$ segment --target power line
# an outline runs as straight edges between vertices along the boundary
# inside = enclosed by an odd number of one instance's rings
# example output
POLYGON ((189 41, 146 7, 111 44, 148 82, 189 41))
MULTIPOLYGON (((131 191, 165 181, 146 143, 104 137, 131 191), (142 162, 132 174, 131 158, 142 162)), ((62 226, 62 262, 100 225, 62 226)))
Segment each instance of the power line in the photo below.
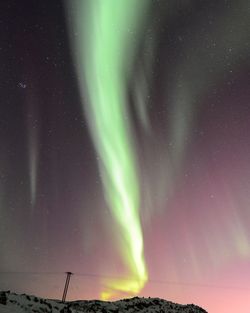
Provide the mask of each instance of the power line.
MULTIPOLYGON (((176 285, 194 287, 208 288, 225 289, 230 289, 235 290, 250 291, 250 288, 244 287, 225 285, 204 284, 202 283, 182 282, 166 280, 149 279, 147 282, 149 285, 150 283, 155 284, 176 285)), ((131 280, 130 278, 126 278, 119 276, 103 275, 99 274, 89 273, 73 272, 74 276, 79 276, 92 278, 97 279, 116 279, 127 280, 131 280)), ((65 272, 32 272, 10 271, 6 271, 4 272, 0 272, 0 276, 2 274, 33 275, 65 275, 65 272)))
MULTIPOLYGON (((250 291, 250 288, 243 288, 245 287, 232 286, 218 285, 210 284, 195 283, 187 282, 180 282, 164 280, 149 279, 147 282, 148 283, 162 284, 175 285, 193 286, 196 287, 214 288, 223 289, 234 289, 241 290, 250 291)), ((130 280, 129 278, 125 278, 120 276, 112 276, 96 274, 79 273, 75 273, 76 276, 80 276, 96 278, 113 279, 117 279, 130 280)))
POLYGON ((0 271, 0 275, 3 274, 18 274, 23 275, 21 274, 30 275, 58 275, 65 274, 65 272, 35 272, 31 271, 33 272, 19 271, 0 271))

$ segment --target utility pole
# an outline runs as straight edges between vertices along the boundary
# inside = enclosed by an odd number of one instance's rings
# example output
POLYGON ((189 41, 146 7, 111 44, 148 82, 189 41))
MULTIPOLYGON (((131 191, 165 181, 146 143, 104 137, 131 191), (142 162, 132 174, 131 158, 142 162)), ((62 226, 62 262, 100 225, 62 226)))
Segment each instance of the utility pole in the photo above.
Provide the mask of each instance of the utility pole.
POLYGON ((67 276, 66 278, 64 290, 62 298, 62 302, 65 302, 66 300, 67 293, 68 289, 71 276, 73 273, 71 272, 66 272, 67 276))

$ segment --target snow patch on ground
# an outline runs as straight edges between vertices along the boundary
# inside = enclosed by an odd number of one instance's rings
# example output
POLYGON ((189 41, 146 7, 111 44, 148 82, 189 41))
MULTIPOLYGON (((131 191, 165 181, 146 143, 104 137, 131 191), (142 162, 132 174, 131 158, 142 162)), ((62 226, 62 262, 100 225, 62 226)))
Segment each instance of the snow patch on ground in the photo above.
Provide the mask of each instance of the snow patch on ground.
POLYGON ((112 302, 108 301, 90 300, 73 301, 64 303, 58 300, 54 300, 44 299, 24 294, 19 295, 8 291, 6 292, 0 292, 0 313, 67 313, 137 313, 135 312, 142 313, 207 313, 205 310, 192 304, 186 305, 182 305, 157 298, 141 298, 137 297, 129 299, 120 300, 112 302))

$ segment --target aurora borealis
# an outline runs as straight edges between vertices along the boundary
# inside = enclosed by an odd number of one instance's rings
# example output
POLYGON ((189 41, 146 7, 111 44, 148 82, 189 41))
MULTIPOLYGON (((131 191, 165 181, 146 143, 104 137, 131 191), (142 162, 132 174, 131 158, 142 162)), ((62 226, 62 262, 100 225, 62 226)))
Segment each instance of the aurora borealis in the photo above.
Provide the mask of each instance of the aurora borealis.
POLYGON ((249 312, 250 270, 250 169, 250 74, 250 6, 247 0, 231 1, 104 0, 60 1, 20 1, 1 1, 1 90, 0 123, 1 148, 0 161, 0 288, 52 298, 61 298, 66 271, 73 272, 69 293, 69 299, 112 298, 137 295, 163 298, 180 303, 194 303, 213 313, 249 312))
POLYGON ((78 13, 71 17, 76 25, 75 29, 78 33, 75 43, 76 66, 78 70, 79 84, 83 100, 86 88, 89 94, 88 101, 91 105, 86 108, 89 125, 99 158, 99 166, 107 202, 118 225, 117 233, 123 238, 118 243, 119 248, 131 272, 129 279, 111 280, 108 284, 109 291, 102 292, 102 298, 106 300, 112 297, 113 293, 121 291, 136 295, 143 287, 148 278, 144 259, 143 240, 139 212, 139 183, 137 178, 134 153, 130 137, 130 126, 127 122, 129 115, 127 111, 127 105, 124 90, 126 86, 125 79, 133 42, 131 33, 138 32, 136 25, 140 22, 144 6, 148 1, 139 2, 135 5, 134 1, 109 0, 105 2, 101 1, 73 1, 73 10, 78 13), (85 76, 87 86, 84 91, 83 75, 85 76))

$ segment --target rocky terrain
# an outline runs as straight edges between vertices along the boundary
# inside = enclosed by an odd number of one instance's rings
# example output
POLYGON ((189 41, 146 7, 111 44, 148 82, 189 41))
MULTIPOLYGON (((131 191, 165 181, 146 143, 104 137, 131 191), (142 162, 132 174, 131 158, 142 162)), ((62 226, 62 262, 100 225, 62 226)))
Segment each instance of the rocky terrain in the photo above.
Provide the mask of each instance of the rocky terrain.
POLYGON ((108 301, 92 300, 83 300, 67 302, 63 303, 62 301, 56 300, 43 299, 38 297, 24 294, 19 295, 8 291, 2 291, 0 294, 0 313, 42 313, 92 313, 134 313, 132 312, 149 313, 206 313, 205 310, 193 304, 183 305, 178 304, 157 298, 142 298, 136 297, 112 302, 108 301))

